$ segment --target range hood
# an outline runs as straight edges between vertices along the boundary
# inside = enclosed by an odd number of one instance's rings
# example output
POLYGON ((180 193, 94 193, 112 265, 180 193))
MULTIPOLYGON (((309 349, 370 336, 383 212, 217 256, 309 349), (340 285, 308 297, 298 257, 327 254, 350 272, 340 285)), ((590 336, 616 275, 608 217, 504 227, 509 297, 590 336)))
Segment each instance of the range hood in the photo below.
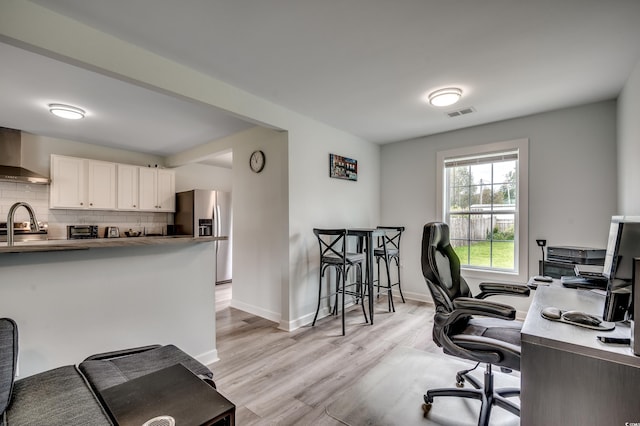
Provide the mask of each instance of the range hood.
POLYGON ((50 179, 22 167, 22 150, 21 132, 18 130, 0 127, 0 181, 41 184, 46 184, 50 183, 50 179))

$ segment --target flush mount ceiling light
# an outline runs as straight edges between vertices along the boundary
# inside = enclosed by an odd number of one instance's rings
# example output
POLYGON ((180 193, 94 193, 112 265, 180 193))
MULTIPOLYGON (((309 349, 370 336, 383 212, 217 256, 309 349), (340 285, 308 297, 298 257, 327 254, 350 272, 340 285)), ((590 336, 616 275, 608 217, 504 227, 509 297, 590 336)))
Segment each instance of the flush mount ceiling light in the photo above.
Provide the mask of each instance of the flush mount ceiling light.
POLYGON ((49 104, 48 106, 51 113, 59 117, 67 119, 71 119, 75 120, 84 118, 85 114, 85 111, 79 108, 67 105, 61 104, 49 104))
POLYGON ((428 98, 431 105, 438 107, 444 107, 452 105, 456 103, 460 98, 462 94, 462 90, 458 88, 446 88, 444 89, 436 90, 428 95, 428 98))

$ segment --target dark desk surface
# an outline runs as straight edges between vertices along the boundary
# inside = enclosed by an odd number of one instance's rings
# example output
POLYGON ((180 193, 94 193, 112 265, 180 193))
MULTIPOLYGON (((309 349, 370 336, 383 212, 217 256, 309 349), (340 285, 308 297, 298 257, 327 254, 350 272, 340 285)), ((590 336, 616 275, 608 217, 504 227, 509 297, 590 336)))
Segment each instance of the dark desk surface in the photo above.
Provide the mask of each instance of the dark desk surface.
POLYGON ((140 426, 147 421, 158 416, 169 415, 175 419, 175 424, 180 426, 197 425, 210 425, 224 418, 229 418, 229 424, 234 425, 235 405, 222 396, 212 387, 193 374, 181 364, 178 364, 101 391, 101 396, 118 425, 123 426, 133 425, 140 426))
POLYGON ((640 368, 640 357, 634 355, 629 346, 602 343, 595 337, 599 335, 629 338, 631 333, 629 325, 622 323, 616 323, 616 328, 611 331, 597 331, 569 324, 551 321, 543 318, 540 313, 544 308, 552 306, 563 310, 577 310, 602 317, 605 296, 591 290, 572 289, 563 287, 557 279, 550 285, 538 285, 522 329, 522 342, 540 345, 628 365, 640 368))
POLYGON ((640 420, 640 405, 637 400, 640 393, 640 357, 634 356, 629 346, 604 344, 595 337, 601 335, 621 337, 630 335, 630 327, 618 322, 612 331, 598 331, 542 318, 540 314, 542 309, 551 306, 564 310, 577 310, 600 316, 602 315, 605 296, 591 290, 578 290, 564 287, 557 281, 549 285, 538 285, 522 329, 521 342, 521 426, 556 425, 569 425, 592 426, 631 424, 640 420))

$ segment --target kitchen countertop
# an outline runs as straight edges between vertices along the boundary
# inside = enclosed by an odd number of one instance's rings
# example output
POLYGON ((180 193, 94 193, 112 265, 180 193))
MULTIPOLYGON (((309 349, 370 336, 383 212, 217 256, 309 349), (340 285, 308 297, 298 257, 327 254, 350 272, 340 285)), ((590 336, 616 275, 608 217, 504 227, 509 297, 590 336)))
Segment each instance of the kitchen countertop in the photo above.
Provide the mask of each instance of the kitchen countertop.
POLYGON ((0 243, 0 254, 9 253, 18 253, 41 252, 56 251, 85 250, 98 248, 119 247, 129 247, 159 245, 168 244, 189 244, 216 241, 227 240, 229 237, 195 237, 188 235, 178 235, 174 236, 134 237, 107 238, 60 240, 51 240, 20 242, 15 242, 13 246, 7 246, 7 243, 0 243))

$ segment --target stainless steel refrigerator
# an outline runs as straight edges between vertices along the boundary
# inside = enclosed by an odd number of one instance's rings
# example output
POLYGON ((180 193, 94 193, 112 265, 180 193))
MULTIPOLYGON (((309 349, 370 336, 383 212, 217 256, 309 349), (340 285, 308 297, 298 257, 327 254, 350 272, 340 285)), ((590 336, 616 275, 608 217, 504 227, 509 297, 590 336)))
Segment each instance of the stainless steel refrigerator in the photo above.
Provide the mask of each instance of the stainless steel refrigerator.
POLYGON ((190 190, 176 193, 176 211, 174 220, 176 235, 191 235, 195 237, 218 236, 228 237, 228 240, 219 241, 215 242, 216 262, 216 284, 228 283, 232 281, 232 208, 230 192, 203 190, 190 190))

